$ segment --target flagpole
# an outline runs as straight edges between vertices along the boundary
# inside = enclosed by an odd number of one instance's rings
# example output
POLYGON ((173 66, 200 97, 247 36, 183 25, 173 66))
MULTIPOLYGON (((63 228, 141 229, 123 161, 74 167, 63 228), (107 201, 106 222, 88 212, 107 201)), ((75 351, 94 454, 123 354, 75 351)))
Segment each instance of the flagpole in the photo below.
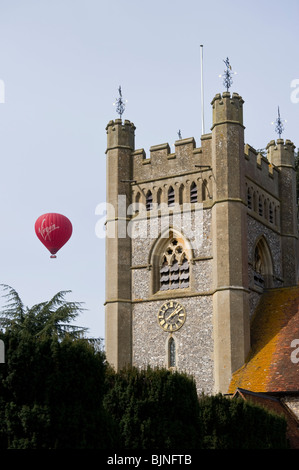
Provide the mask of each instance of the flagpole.
POLYGON ((204 99, 203 80, 203 45, 200 45, 201 51, 201 109, 202 127, 202 135, 205 134, 204 117, 204 99))

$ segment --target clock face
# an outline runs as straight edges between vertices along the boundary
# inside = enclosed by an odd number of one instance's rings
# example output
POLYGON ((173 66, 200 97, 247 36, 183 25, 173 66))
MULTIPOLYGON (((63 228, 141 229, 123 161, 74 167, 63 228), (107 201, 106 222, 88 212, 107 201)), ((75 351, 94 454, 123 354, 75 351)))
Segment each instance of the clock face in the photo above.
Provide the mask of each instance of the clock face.
POLYGON ((186 317, 186 313, 184 307, 179 303, 175 301, 169 300, 163 304, 161 308, 158 313, 158 322, 161 328, 165 331, 172 332, 176 331, 181 328, 185 321, 186 317))

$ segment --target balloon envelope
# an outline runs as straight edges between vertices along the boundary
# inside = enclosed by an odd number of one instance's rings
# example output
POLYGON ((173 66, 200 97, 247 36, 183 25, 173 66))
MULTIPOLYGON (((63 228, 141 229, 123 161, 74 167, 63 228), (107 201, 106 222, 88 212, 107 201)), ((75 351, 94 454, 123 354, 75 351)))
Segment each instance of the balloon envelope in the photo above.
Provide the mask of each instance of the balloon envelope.
POLYGON ((69 219, 63 215, 56 213, 49 213, 42 215, 36 220, 35 225, 35 231, 38 238, 51 253, 51 258, 56 258, 56 254, 69 239, 72 234, 72 225, 69 219))

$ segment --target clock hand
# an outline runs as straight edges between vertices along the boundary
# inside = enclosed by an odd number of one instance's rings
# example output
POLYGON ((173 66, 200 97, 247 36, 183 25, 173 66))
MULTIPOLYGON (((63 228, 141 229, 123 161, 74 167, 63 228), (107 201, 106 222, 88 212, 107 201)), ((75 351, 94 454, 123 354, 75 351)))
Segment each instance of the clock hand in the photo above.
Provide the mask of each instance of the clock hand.
POLYGON ((166 319, 166 321, 167 321, 177 313, 181 310, 181 308, 179 305, 166 319))

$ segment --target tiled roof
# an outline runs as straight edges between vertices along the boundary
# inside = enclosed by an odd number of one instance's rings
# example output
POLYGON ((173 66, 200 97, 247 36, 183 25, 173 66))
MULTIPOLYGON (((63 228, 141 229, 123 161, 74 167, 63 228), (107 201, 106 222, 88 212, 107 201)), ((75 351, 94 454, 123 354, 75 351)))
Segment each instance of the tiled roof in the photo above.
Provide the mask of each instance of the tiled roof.
POLYGON ((270 290, 264 293, 253 317, 251 328, 251 342, 252 348, 245 364, 233 374, 228 393, 234 393, 238 387, 255 392, 282 392, 299 391, 299 363, 292 361, 291 352, 299 358, 299 348, 297 356, 295 352, 299 345, 299 286, 270 290), (292 347, 291 344, 294 339, 298 339, 298 346, 292 347))

